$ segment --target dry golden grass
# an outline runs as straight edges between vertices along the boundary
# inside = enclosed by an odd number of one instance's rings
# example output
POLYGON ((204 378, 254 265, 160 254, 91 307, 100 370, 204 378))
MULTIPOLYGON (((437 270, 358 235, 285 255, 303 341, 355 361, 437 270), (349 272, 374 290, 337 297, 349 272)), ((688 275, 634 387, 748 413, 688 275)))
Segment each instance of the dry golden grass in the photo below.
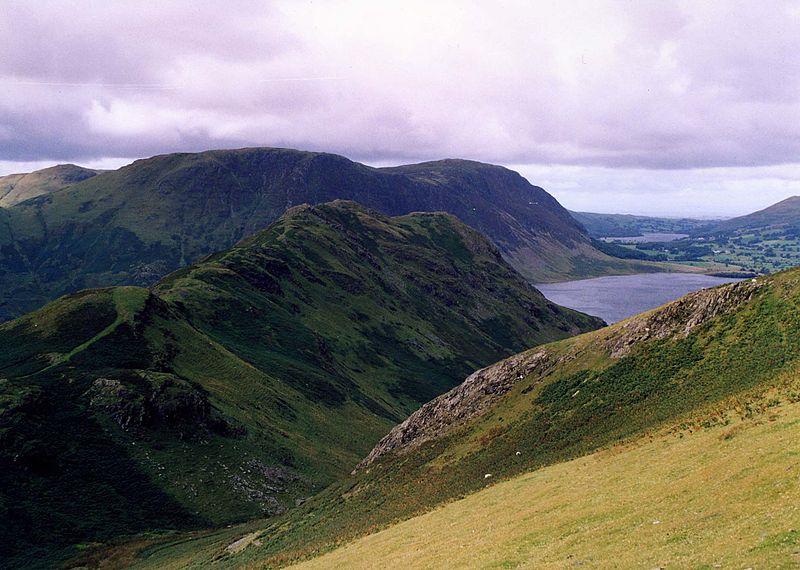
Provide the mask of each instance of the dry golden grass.
POLYGON ((771 408, 769 416, 691 433, 671 433, 607 450, 520 476, 355 542, 316 559, 300 564, 297 568, 575 568, 800 568, 800 402, 771 408))

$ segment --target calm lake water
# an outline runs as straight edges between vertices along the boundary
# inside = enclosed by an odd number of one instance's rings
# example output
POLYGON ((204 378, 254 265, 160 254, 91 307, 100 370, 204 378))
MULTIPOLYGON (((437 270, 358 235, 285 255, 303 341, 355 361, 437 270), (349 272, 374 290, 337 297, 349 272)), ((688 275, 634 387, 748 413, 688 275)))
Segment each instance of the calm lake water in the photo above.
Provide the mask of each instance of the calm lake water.
POLYGON ((612 276, 550 284, 535 285, 547 298, 554 303, 603 318, 609 324, 659 306, 693 291, 739 280, 702 275, 675 273, 655 273, 620 276, 612 276))
POLYGON ((645 233, 640 236, 618 237, 607 237, 599 238, 604 241, 643 243, 667 242, 685 238, 690 236, 688 234, 676 233, 645 233))

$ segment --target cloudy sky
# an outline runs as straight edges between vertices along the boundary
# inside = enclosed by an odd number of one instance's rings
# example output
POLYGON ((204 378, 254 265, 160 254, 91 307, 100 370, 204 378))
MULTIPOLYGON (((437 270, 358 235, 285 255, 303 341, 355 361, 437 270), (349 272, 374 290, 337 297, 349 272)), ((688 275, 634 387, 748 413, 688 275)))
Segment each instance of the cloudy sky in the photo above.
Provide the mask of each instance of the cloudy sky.
POLYGON ((0 0, 0 175, 66 161, 113 168, 136 158, 167 152, 261 145, 332 151, 375 166, 456 156, 498 163, 515 168, 573 209, 673 215, 738 215, 800 192, 800 0, 760 1, 480 1, 192 1, 40 2, 0 0))

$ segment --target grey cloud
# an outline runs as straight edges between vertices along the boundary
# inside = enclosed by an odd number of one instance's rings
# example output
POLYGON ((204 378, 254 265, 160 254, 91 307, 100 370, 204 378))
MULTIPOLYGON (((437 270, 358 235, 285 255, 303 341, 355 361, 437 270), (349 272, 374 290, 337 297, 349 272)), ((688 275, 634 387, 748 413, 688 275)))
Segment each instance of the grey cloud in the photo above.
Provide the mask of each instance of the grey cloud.
POLYGON ((452 2, 360 3, 226 2, 223 9, 217 2, 6 2, 0 21, 0 160, 75 160, 114 156, 144 156, 161 152, 245 145, 276 145, 328 150, 371 162, 455 156, 500 162, 674 169, 797 162, 800 155, 800 58, 800 3, 675 2, 652 3, 593 2, 537 3, 510 0, 500 7, 488 3, 452 2))

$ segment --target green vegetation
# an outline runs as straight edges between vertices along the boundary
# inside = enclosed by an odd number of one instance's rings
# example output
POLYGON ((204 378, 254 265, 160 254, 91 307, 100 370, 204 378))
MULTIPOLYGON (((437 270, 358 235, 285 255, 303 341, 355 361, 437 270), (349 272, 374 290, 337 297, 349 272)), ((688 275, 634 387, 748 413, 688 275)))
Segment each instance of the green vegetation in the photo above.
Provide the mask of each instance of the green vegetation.
POLYGON ((514 568, 558 569, 577 566, 608 568, 796 568, 800 563, 800 487, 797 483, 797 458, 800 453, 800 403, 771 406, 765 414, 693 431, 659 432, 650 437, 512 478, 429 513, 391 527, 298 566, 303 569, 330 568, 514 568))
POLYGON ((328 205, 295 207, 268 228, 231 249, 168 276, 151 290, 129 287, 88 290, 61 299, 0 327, 0 502, 0 554, 4 567, 51 567, 97 542, 113 541, 124 535, 215 526, 279 513, 345 475, 384 433, 424 402, 455 385, 469 371, 529 346, 599 327, 599 320, 550 304, 505 263, 496 248, 476 232, 447 214, 415 214, 389 219, 352 203, 336 202, 328 205))
MULTIPOLYGON (((690 220, 675 221, 669 232, 692 234, 687 238, 663 243, 630 241, 621 243, 604 243, 595 241, 594 245, 603 252, 624 259, 635 259, 689 264, 725 276, 755 275, 772 273, 800 265, 800 197, 792 197, 759 212, 711 224, 694 220, 699 223, 693 227, 690 220)), ((604 219, 602 214, 573 214, 586 226, 593 237, 635 236, 654 231, 668 231, 669 226, 652 223, 638 222, 632 226, 639 229, 638 233, 625 233, 631 226, 625 225, 620 229, 604 224, 591 224, 593 215, 604 219)), ((643 220, 661 220, 657 218, 643 218, 643 220)))
POLYGON ((748 281, 693 294, 669 305, 602 330, 538 348, 496 367, 500 379, 490 381, 476 393, 496 398, 486 412, 458 423, 464 410, 430 403, 406 423, 402 446, 343 481, 337 483, 275 522, 247 532, 265 538, 234 555, 224 549, 243 534, 234 528, 194 540, 143 550, 142 567, 203 567, 213 560, 220 566, 262 565, 278 566, 326 552, 335 547, 484 488, 487 484, 582 456, 671 427, 689 433, 768 413, 770 408, 800 400, 800 387, 797 381, 800 352, 800 271, 789 271, 752 283, 748 281), (511 382, 513 387, 504 394, 502 382, 511 382))
POLYGON ((294 205, 322 203, 337 199, 353 200, 390 216, 422 211, 447 211, 494 241, 507 261, 534 283, 655 268, 610 257, 596 250, 579 224, 545 191, 532 185, 517 173, 498 166, 460 160, 447 160, 393 168, 372 168, 335 155, 269 148, 211 151, 194 154, 170 154, 139 161, 115 171, 103 173, 56 192, 51 192, 0 210, 0 320, 19 316, 61 295, 82 289, 119 285, 150 286, 164 275, 233 245, 245 237, 263 229, 294 205))
POLYGON ((800 265, 800 240, 776 234, 774 230, 743 230, 743 234, 737 230, 736 234, 730 237, 726 235, 703 236, 678 240, 665 243, 620 243, 608 244, 616 250, 611 252, 609 247, 601 246, 602 251, 624 258, 646 259, 688 264, 706 268, 710 272, 724 276, 751 276, 767 274, 800 265))
POLYGON ((24 174, 13 174, 0 177, 0 208, 7 208, 21 202, 37 196, 60 190, 97 175, 98 171, 85 168, 70 164, 64 164, 24 174))
POLYGON ((592 238, 615 237, 635 237, 655 233, 694 234, 712 225, 713 221, 684 218, 665 218, 624 214, 608 214, 570 211, 570 213, 587 231, 592 238))

